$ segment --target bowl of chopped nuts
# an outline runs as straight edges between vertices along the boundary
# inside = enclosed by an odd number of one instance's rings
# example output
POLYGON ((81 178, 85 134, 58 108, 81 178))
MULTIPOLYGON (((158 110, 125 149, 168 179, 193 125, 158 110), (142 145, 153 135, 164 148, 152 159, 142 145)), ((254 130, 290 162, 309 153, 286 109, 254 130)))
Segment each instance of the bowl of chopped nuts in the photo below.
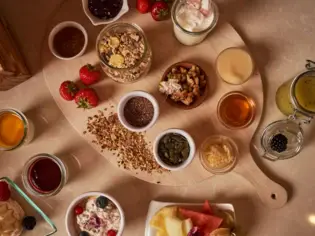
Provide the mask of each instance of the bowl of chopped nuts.
POLYGON ((129 93, 128 93, 121 98, 118 105, 118 116, 119 120, 124 127, 131 131, 136 132, 142 132, 147 130, 153 126, 157 120, 159 113, 159 106, 157 100, 150 94, 146 92, 142 91, 134 91, 129 93))
POLYGON ((189 62, 179 62, 174 64, 167 69, 163 75, 161 80, 159 84, 159 91, 166 97, 166 101, 173 106, 186 110, 194 108, 200 105, 205 99, 207 95, 208 91, 208 79, 206 74, 203 69, 199 66, 193 63, 189 62))
POLYGON ((152 57, 152 52, 147 39, 142 29, 137 24, 121 23, 114 23, 105 27, 98 36, 96 44, 96 50, 101 63, 101 67, 108 76, 115 81, 121 83, 131 83, 135 82, 146 75, 151 67, 152 57))

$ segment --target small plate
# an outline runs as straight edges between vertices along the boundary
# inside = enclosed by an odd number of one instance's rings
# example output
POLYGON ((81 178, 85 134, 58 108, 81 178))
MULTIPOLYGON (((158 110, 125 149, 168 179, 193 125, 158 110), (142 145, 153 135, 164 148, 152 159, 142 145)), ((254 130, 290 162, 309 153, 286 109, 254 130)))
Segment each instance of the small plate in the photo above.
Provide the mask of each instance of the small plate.
MULTIPOLYGON (((154 214, 164 207, 169 206, 176 206, 183 207, 194 210, 202 210, 203 203, 183 203, 165 202, 161 202, 152 200, 150 203, 147 215, 145 230, 145 236, 155 236, 156 234, 156 229, 152 228, 150 225, 150 221, 154 214)), ((221 210, 227 210, 233 212, 233 216, 235 225, 236 225, 236 219, 234 206, 232 204, 224 203, 220 203, 216 204, 212 204, 210 205, 221 210)))

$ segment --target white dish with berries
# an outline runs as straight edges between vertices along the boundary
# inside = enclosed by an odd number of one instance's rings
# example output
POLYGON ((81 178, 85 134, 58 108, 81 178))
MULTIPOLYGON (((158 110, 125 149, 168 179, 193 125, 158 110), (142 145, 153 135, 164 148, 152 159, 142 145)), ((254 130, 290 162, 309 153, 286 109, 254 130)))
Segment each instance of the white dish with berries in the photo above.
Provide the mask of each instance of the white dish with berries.
POLYGON ((123 232, 125 221, 124 213, 119 203, 112 197, 110 195, 99 192, 87 192, 77 197, 72 201, 67 210, 66 215, 65 221, 67 233, 70 236, 76 235, 85 236, 121 236, 123 232))

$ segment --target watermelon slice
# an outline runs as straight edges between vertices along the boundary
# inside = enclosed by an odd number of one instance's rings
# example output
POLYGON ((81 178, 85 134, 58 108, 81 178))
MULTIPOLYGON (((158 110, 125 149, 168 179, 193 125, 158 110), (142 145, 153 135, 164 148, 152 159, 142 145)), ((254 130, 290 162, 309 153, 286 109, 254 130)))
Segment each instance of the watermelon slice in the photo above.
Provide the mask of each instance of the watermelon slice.
POLYGON ((210 215, 214 215, 213 211, 208 200, 205 200, 203 207, 203 213, 206 214, 210 215))
POLYGON ((179 208, 179 212, 184 219, 188 219, 189 218, 192 220, 193 224, 193 225, 198 227, 203 231, 203 235, 206 236, 210 235, 209 234, 220 226, 223 220, 220 218, 215 216, 209 215, 203 213, 197 212, 183 208, 179 208))

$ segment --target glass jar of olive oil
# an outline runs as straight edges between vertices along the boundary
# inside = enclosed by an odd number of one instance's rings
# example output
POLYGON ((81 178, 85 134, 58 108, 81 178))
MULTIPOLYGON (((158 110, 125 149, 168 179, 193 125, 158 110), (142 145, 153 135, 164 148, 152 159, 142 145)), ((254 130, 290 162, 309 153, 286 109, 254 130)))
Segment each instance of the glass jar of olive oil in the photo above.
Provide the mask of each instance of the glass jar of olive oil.
POLYGON ((315 62, 308 60, 306 65, 307 71, 304 72, 298 75, 293 79, 288 81, 281 85, 277 91, 276 96, 276 103, 280 111, 285 115, 292 119, 303 119, 304 123, 309 123, 315 115, 315 62))

